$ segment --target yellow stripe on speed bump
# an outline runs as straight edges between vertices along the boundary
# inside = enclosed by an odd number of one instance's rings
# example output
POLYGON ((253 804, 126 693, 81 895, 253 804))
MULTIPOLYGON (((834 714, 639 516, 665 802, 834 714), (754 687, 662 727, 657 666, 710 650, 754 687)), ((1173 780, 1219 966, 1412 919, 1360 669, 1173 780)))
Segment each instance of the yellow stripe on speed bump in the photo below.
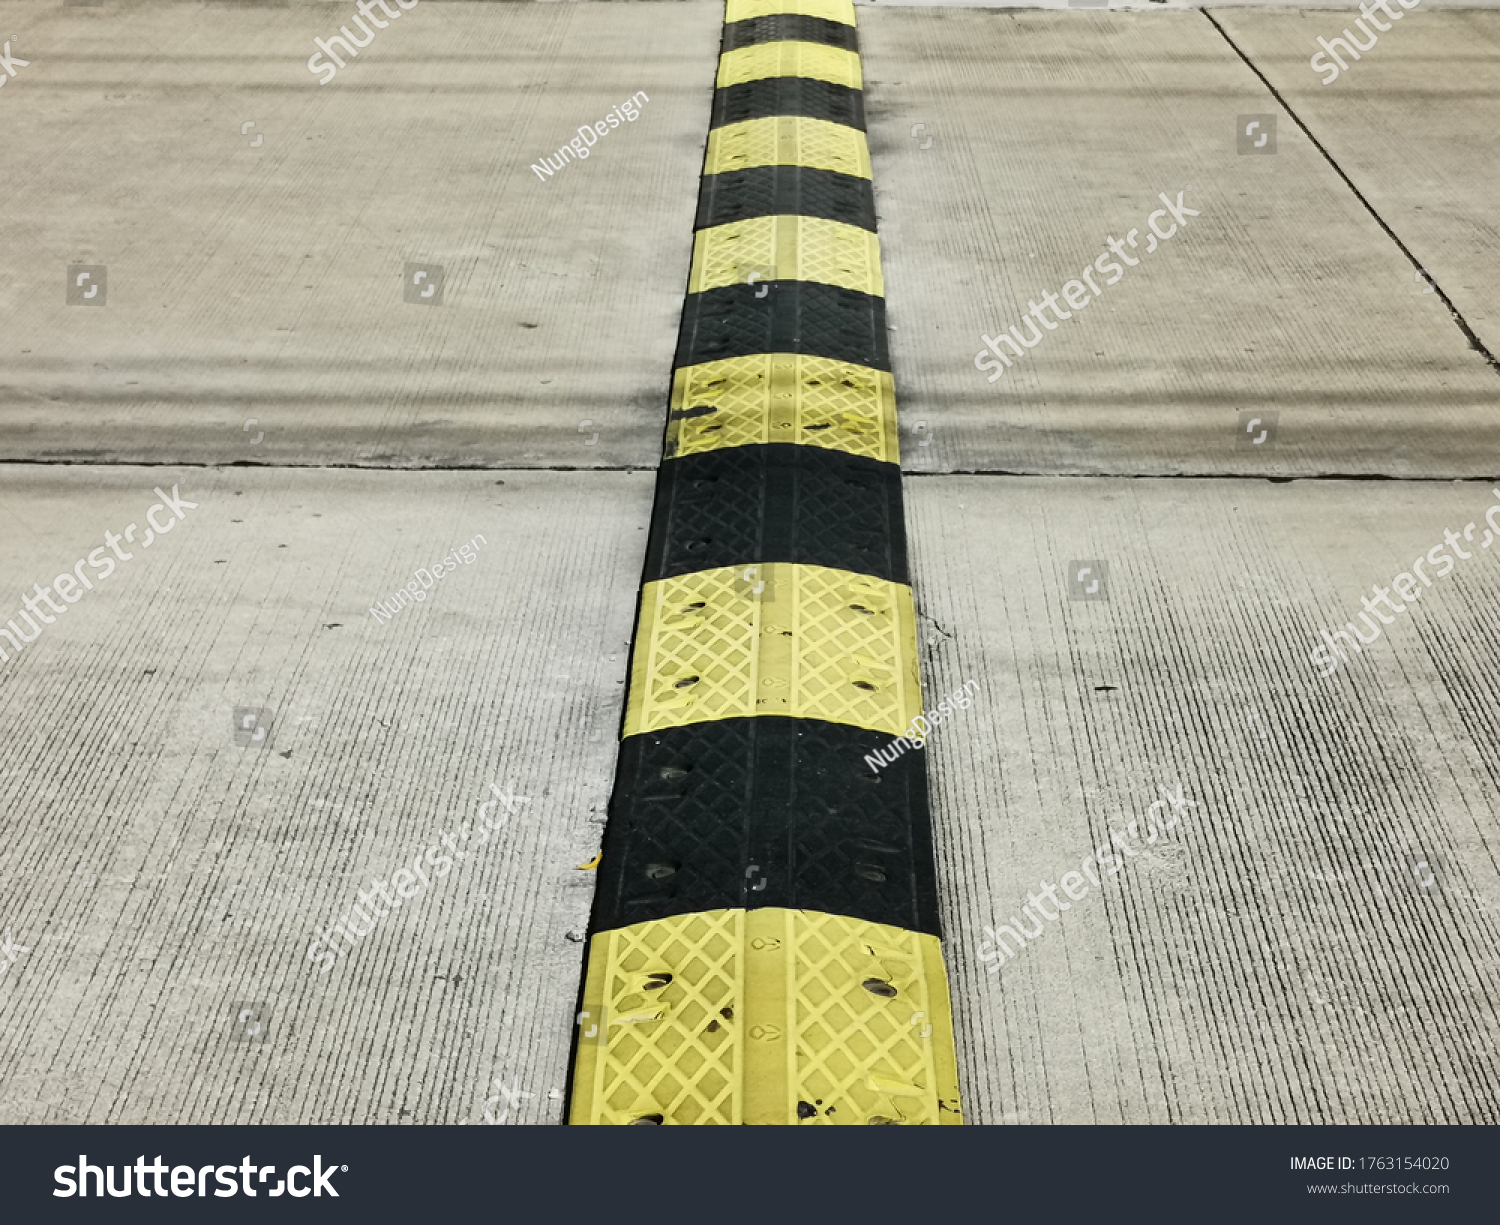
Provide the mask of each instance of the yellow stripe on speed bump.
POLYGON ((879 243, 875 234, 860 227, 815 216, 773 215, 749 218, 696 231, 688 293, 697 293, 721 286, 744 283, 756 272, 763 281, 782 280, 829 284, 875 296, 884 296, 879 243))
POLYGON ((801 41, 775 41, 738 48, 721 55, 716 87, 722 88, 773 77, 797 77, 817 79, 852 89, 862 89, 861 61, 858 54, 841 48, 801 41))
POLYGON ((765 443, 786 443, 820 447, 891 463, 899 462, 894 383, 890 373, 822 357, 786 354, 759 354, 676 368, 674 373, 666 452, 669 457, 765 443))
POLYGON ((590 1124, 958 1124, 960 1120, 950 1001, 938 939, 930 935, 818 912, 766 908, 692 913, 598 933, 590 945, 570 1120, 590 1124))
POLYGON ((771 116, 727 125, 710 130, 704 174, 716 174, 768 165, 793 165, 828 170, 864 179, 871 179, 871 166, 865 133, 854 128, 824 120, 795 116, 771 116))
POLYGON ((850 25, 857 24, 852 0, 727 0, 725 20, 727 24, 749 19, 777 14, 796 14, 824 19, 850 25))
POLYGON ((715 720, 770 715, 826 720, 899 736, 921 710, 914 609, 910 587, 851 572, 794 563, 763 563, 707 569, 643 585, 623 735, 627 736, 715 720))

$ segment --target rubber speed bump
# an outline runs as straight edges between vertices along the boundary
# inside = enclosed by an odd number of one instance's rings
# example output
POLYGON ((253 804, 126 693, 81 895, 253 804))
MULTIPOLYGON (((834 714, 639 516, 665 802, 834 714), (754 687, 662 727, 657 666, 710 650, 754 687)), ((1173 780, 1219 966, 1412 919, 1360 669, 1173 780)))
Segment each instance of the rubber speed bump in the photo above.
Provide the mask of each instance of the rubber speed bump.
POLYGON ((781 42, 798 42, 810 44, 821 44, 854 52, 856 48, 855 29, 851 24, 797 12, 786 12, 729 22, 724 28, 723 51, 727 52, 758 44, 781 42))
POLYGON ((789 165, 823 169, 867 179, 872 176, 865 132, 838 123, 797 115, 778 115, 750 120, 712 129, 709 134, 704 174, 714 174, 766 165, 789 165))
POLYGON ((822 218, 874 231, 876 223, 870 180, 802 167, 766 166, 705 177, 700 192, 696 229, 703 229, 749 218, 772 215, 796 215, 822 218))
POLYGON ((727 0, 725 21, 728 25, 779 14, 794 14, 841 23, 854 27, 856 22, 852 0, 727 0))
POLYGON ((676 358, 677 366, 762 354, 786 353, 827 358, 837 362, 890 371, 883 297, 819 283, 780 281, 734 284, 690 295, 685 305, 676 358))
POLYGON ((595 896, 594 926, 601 931, 681 914, 714 909, 775 907, 835 913, 937 936, 939 929, 934 863, 929 853, 925 751, 910 747, 875 774, 867 761, 891 743, 890 736, 843 724, 777 716, 691 724, 624 740, 595 896))
POLYGON ((878 239, 872 231, 819 217, 774 215, 749 218, 697 231, 688 291, 693 294, 725 285, 786 280, 833 285, 880 297, 884 294, 878 239))
MULTIPOLYGON (((659 527, 649 540, 645 574, 648 582, 740 563, 745 557, 854 573, 905 586, 907 570, 899 470, 895 466, 816 447, 777 444, 703 452, 663 466, 658 488, 656 516, 659 527)), ((760 597, 775 589, 764 587, 760 597)))
POLYGON ((569 1121, 584 1124, 943 1124, 960 1122, 951 1010, 942 957, 913 594, 909 581, 892 375, 853 7, 845 0, 728 0, 688 286, 675 359, 664 452, 650 524, 619 756, 597 873, 574 1050, 569 1121))
POLYGON ((716 90, 710 128, 718 128, 733 123, 781 115, 813 118, 865 130, 862 91, 820 80, 804 77, 773 77, 744 83, 716 90))
POLYGON ((772 714, 847 723, 898 737, 921 710, 915 644, 915 620, 910 588, 863 575, 811 566, 763 562, 705 570, 646 584, 643 590, 625 721, 626 736, 689 723, 772 714))
POLYGON ((960 1122, 947 985, 938 941, 929 935, 829 914, 768 908, 700 912, 599 933, 591 942, 574 1076, 573 1122, 599 1124, 939 1124, 960 1122))
POLYGON ((784 41, 746 46, 722 54, 716 84, 721 88, 774 77, 795 77, 822 80, 851 89, 862 89, 860 61, 857 54, 837 47, 810 43, 784 41))
POLYGON ((893 379, 888 372, 821 357, 781 353, 764 353, 679 367, 674 373, 666 447, 666 456, 686 456, 724 448, 783 443, 838 450, 895 465, 898 457, 897 425, 893 379))

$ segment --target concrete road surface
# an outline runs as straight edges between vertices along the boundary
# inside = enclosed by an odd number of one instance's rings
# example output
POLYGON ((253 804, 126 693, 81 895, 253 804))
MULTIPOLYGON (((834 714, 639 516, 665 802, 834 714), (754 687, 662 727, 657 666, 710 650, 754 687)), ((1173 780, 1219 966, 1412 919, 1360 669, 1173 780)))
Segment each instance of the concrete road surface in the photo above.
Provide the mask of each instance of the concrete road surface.
MULTIPOLYGON (((4 6, 20 67, 0 92, 0 523, 0 624, 31 606, 53 618, 0 663, 0 929, 12 953, 0 977, 0 1122, 528 1123, 560 1120, 591 875, 608 793, 723 17, 719 3, 422 3, 322 86, 306 61, 349 6, 19 2, 4 6), (324 972, 319 935, 411 865, 430 875, 324 972), (531 165, 638 91, 639 117, 548 178, 531 165), (52 614, 32 585, 79 597, 52 614)), ((1352 11, 1270 5, 1199 9, 1127 12, 862 5, 859 18, 921 640, 929 692, 978 681, 982 699, 931 741, 935 835, 966 1119, 972 1122, 1497 1122, 1500 982, 1496 552, 1482 542, 1500 498, 1500 12, 1425 3, 1326 88, 1305 61, 1352 11), (1140 261, 990 383, 975 354, 1135 229, 1140 261), (1001 962, 993 931, 1087 859, 1101 879, 1001 962), (1371 639, 1327 675, 1311 653, 1350 621, 1371 639), (1194 213, 1147 255, 1148 215, 1180 193, 1194 213)))

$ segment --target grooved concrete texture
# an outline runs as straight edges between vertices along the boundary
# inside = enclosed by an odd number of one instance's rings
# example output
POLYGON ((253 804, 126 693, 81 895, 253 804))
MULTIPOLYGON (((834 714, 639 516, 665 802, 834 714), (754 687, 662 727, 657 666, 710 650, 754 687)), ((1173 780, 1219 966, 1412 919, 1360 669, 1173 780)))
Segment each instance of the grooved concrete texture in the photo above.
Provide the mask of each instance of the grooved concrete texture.
POLYGON ((50 1, 5 6, 18 51, 31 59, 5 87, 4 143, 13 169, 0 183, 0 312, 9 322, 0 343, 0 459, 407 466, 655 466, 692 235, 696 187, 708 125, 722 13, 716 4, 472 4, 426 0, 382 31, 325 86, 306 67, 314 42, 351 21, 352 4, 268 8, 170 3, 85 9, 50 1), (544 182, 529 168, 641 90, 640 113, 544 182), (107 302, 103 310, 63 305, 67 264, 107 265, 107 302), (404 264, 441 264, 445 283, 440 307, 403 302, 404 264))
MULTIPOLYGON (((97 9, 22 0, 5 8, 24 66, 1 96, 0 459, 147 462, 165 467, 0 467, 2 613, 147 510, 158 483, 202 504, 0 667, 0 933, 27 949, 0 979, 0 1122, 479 1122, 524 1091, 508 1122, 558 1119, 591 881, 586 873, 610 783, 653 475, 182 470, 177 463, 656 466, 723 15, 719 4, 420 4, 322 88, 304 62, 353 5, 113 4, 97 9), (530 798, 494 840, 395 912, 325 977, 305 957, 314 930, 477 812, 492 782, 530 798), (637 89, 651 97, 641 116, 544 184, 528 165, 637 89), (377 626, 367 608, 476 532, 489 542, 418 605, 377 626), (63 306, 67 263, 109 266, 105 310, 63 306), (445 264, 442 307, 400 301, 404 262, 445 264), (275 711, 268 750, 233 743, 236 706, 275 711), (236 1041, 234 1004, 267 1005, 264 1042, 236 1041)), ((1495 502, 1488 484, 930 477, 906 483, 927 696, 980 680, 984 699, 932 738, 934 809, 967 1120, 1497 1120, 1495 549, 1459 564, 1348 667, 1320 681, 1306 654, 1370 592, 1495 502), (1179 783, 1196 808, 992 976, 977 955, 992 927, 1179 783), (1109 600, 1068 599, 1067 565, 1107 561, 1109 600)), ((1469 475, 1494 471, 1497 378, 1333 170, 1283 114, 1275 157, 1236 154, 1235 120, 1279 105, 1201 13, 886 11, 859 11, 906 467, 1137 473, 1469 475), (991 386, 971 364, 980 343, 1187 183, 1201 216, 991 386), (1238 411, 1281 412, 1274 445, 1235 446, 1238 411)), ((1302 52, 1347 22, 1332 13, 1214 12, 1493 347, 1497 340, 1496 13, 1429 13, 1427 1, 1333 86, 1320 87, 1302 52)))
POLYGON ((1496 1122, 1500 1117, 1500 797, 1494 676, 1500 665, 1500 547, 1474 551, 1348 665, 1324 680, 1306 660, 1321 631, 1356 617, 1360 597, 1499 504, 1489 485, 936 477, 906 483, 928 697, 977 678, 983 693, 929 741, 939 879, 966 1120, 979 1123, 1297 1123, 1496 1122), (1079 867, 1114 830, 1135 852, 1052 923, 1020 917, 1029 896, 1079 867), (985 929, 1017 918, 1041 936, 991 974, 980 958, 985 929), (1145 843, 1147 812, 1164 787, 1194 804, 1153 846, 1145 843), (1067 569, 1076 560, 1108 563, 1107 599, 1070 599, 1067 569))
POLYGON ((498 1121, 507 1104, 493 1080, 526 1094, 507 1122, 559 1122, 593 876, 576 869, 596 853, 608 794, 652 487, 651 473, 493 474, 22 468, 0 468, 7 577, 44 583, 148 510, 156 483, 200 504, 165 537, 134 553, 0 672, 0 926, 27 949, 0 979, 0 1123, 442 1123, 498 1121), (433 847, 429 883, 322 974, 308 946, 382 881, 433 847), (378 624, 368 608, 477 534, 487 541, 416 603, 378 624), (475 849, 491 783, 527 798, 482 849, 475 849), (270 747, 236 746, 231 725, 234 707, 271 709, 270 747), (266 1006, 264 1040, 238 1040, 235 1004, 266 1006), (439 877, 445 832, 460 851, 469 825, 468 854, 439 877))
MULTIPOLYGON (((1470 348, 1435 294, 1422 294, 1411 265, 1296 125, 1281 113, 1274 156, 1237 153, 1237 116, 1280 112, 1276 100, 1201 12, 1128 14, 861 8, 868 113, 894 361, 908 469, 1130 474, 1159 473, 1474 475, 1494 474, 1500 374, 1470 348), (1144 247, 1148 214, 1189 186, 1183 202, 1200 214, 1122 277, 1071 319, 1058 324, 993 384, 973 364, 986 335, 1020 323, 1031 301, 1056 292, 1133 227, 1144 247), (1275 440, 1258 449, 1239 443, 1240 413, 1280 415, 1275 440)), ((1376 205, 1403 190, 1444 200, 1421 228, 1388 218, 1422 260, 1447 268, 1466 258, 1461 305, 1492 302, 1500 272, 1500 195, 1485 189, 1500 153, 1500 58, 1478 59, 1500 29, 1500 13, 1428 13, 1423 37, 1392 30, 1354 73, 1382 58, 1386 92, 1378 104, 1363 102, 1366 86, 1355 73, 1318 95, 1314 125, 1333 123, 1332 150, 1356 153, 1355 182, 1393 183, 1376 205), (1370 115, 1391 116, 1378 137, 1343 137, 1370 115), (1464 65, 1465 77, 1434 86, 1443 54, 1464 65), (1423 132, 1451 122, 1449 140, 1424 142, 1423 132), (1464 179, 1461 206, 1444 188, 1464 179), (1432 174, 1413 175, 1415 150, 1432 174)), ((1234 12, 1232 28, 1266 32, 1267 51, 1288 57, 1331 23, 1333 14, 1234 12)))
MULTIPOLYGON (((1331 41, 1359 12, 1283 14, 1237 9, 1214 16, 1309 126, 1368 201, 1418 257, 1491 353, 1500 354, 1500 63, 1500 12, 1411 12, 1378 36, 1377 44, 1328 84, 1307 64, 1322 37, 1331 41)), ((1427 294, 1423 305, 1435 310, 1435 295, 1427 294)))

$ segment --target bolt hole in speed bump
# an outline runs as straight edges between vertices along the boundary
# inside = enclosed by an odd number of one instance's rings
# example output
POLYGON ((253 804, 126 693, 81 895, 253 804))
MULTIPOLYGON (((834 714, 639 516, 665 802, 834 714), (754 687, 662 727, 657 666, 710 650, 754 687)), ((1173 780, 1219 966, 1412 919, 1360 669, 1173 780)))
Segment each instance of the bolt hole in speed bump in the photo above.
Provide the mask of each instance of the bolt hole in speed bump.
POLYGON ((652 514, 615 784, 600 854, 573 1051, 570 1123, 635 1126, 714 1124, 855 1125, 953 1124, 961 1121, 950 999, 941 950, 924 744, 917 743, 877 774, 868 761, 922 711, 914 602, 909 584, 894 386, 890 369, 855 16, 851 0, 728 0, 688 286, 674 367, 664 452, 652 514))

